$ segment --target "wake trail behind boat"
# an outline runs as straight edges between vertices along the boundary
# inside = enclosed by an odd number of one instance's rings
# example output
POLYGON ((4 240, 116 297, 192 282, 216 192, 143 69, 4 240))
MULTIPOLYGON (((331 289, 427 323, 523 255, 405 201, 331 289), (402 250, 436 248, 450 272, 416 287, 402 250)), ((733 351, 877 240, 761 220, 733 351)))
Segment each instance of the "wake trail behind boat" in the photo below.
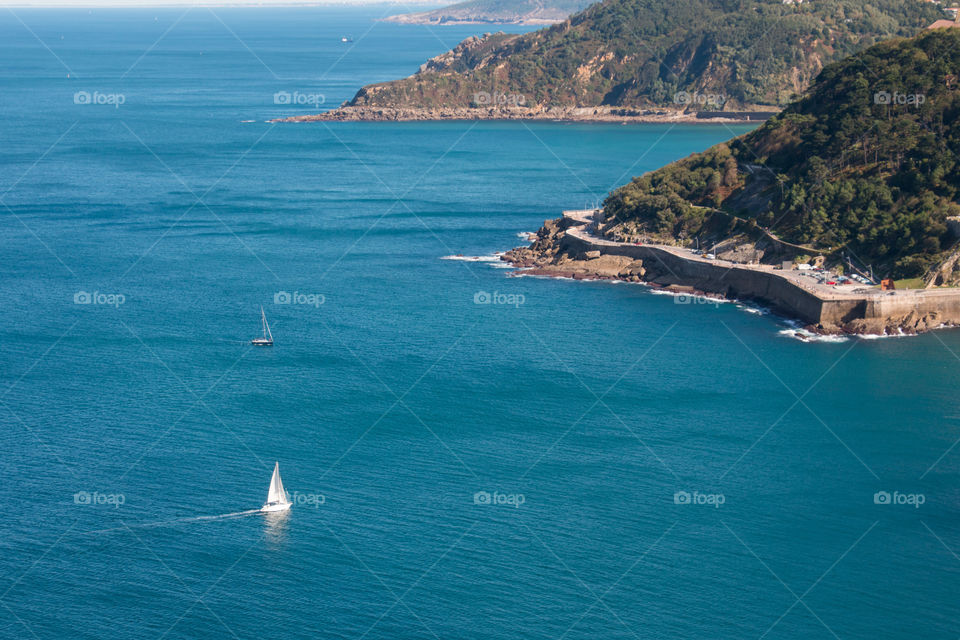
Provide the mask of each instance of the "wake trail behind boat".
POLYGON ((199 521, 209 521, 226 519, 239 518, 260 513, 260 509, 252 509, 248 510, 216 515, 210 515, 180 518, 171 520, 152 523, 126 524, 123 526, 91 531, 83 532, 83 534, 103 533, 107 532, 120 531, 128 529, 136 529, 160 527, 199 521))

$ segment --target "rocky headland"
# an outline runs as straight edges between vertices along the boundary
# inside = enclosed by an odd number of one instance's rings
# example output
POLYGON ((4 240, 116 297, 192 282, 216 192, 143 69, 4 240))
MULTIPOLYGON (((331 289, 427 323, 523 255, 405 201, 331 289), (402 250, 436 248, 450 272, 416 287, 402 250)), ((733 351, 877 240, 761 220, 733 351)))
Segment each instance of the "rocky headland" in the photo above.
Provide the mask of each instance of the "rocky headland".
MULTIPOLYGON (((827 335, 908 335, 960 324, 960 289, 881 291, 875 287, 836 287, 818 285, 798 271, 779 271, 768 265, 734 263, 719 256, 710 260, 681 247, 620 242, 592 236, 582 212, 568 212, 564 217, 545 221, 530 245, 506 251, 500 258, 519 269, 516 275, 560 277, 582 280, 617 280, 643 284, 695 299, 723 298, 733 300, 753 300, 803 324, 808 333, 827 335)), ((739 249, 732 248, 730 258, 739 249)))

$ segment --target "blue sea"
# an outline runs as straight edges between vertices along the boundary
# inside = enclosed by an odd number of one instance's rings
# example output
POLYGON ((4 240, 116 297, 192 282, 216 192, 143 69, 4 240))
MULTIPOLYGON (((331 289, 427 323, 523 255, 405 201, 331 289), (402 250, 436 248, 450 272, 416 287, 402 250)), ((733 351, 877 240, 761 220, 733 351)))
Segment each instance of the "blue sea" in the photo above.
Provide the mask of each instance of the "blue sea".
POLYGON ((17 10, 0 14, 0 434, 0 638, 472 638, 957 638, 960 576, 960 332, 906 338, 803 343, 786 321, 750 304, 689 303, 634 285, 513 277, 492 258, 565 209, 591 206, 629 178, 748 131, 749 127, 494 122, 269 124, 268 119, 336 107, 362 85, 412 74, 424 60, 489 27, 416 27, 377 22, 398 7, 247 9, 17 10), (279 518, 258 514, 276 461, 294 506, 279 518), (276 341, 273 348, 253 348, 262 306, 276 341))

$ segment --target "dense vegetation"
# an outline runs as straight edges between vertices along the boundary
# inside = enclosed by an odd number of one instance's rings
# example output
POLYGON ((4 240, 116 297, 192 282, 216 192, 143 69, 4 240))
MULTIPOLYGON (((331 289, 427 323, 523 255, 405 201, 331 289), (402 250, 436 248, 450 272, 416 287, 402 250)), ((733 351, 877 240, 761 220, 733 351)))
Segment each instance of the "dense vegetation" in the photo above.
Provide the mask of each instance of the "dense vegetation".
POLYGON ((779 0, 605 0, 553 27, 522 35, 498 35, 485 41, 461 44, 455 51, 436 58, 410 78, 362 88, 350 104, 401 107, 474 107, 477 93, 521 96, 525 106, 677 106, 677 93, 689 93, 690 108, 714 110, 724 104, 728 109, 756 105, 782 105, 804 90, 825 65, 891 36, 911 36, 943 15, 937 5, 919 0, 817 0, 799 5, 784 4, 779 0))
POLYGON ((842 250, 902 278, 919 275, 942 258, 954 241, 947 230, 946 217, 960 215, 960 175, 960 29, 936 29, 912 39, 885 42, 826 68, 805 96, 753 132, 640 177, 612 193, 605 202, 606 232, 622 235, 641 231, 690 238, 712 225, 728 224, 734 216, 747 220, 760 234, 765 227, 782 239, 836 254, 842 250))
POLYGON ((391 16, 386 20, 405 23, 428 24, 452 24, 466 22, 475 22, 495 24, 505 24, 538 21, 561 21, 571 14, 581 10, 591 4, 590 0, 468 0, 434 10, 391 16))

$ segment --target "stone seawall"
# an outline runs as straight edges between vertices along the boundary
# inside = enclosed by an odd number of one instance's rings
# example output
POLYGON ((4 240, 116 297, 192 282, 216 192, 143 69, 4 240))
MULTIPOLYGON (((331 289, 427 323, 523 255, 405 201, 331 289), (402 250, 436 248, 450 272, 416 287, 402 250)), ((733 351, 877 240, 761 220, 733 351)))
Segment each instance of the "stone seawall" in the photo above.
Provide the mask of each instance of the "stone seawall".
POLYGON ((936 314, 947 324, 960 324, 960 292, 956 289, 944 290, 932 289, 900 292, 895 296, 878 296, 864 301, 865 311, 865 317, 870 318, 895 317, 913 313, 919 315, 936 314))
MULTIPOLYGON (((731 298, 762 300, 780 312, 810 324, 820 324, 824 314, 824 301, 787 280, 773 274, 747 269, 684 259, 669 252, 652 246, 635 246, 594 242, 568 232, 563 243, 572 249, 582 251, 599 251, 604 254, 621 255, 653 264, 662 265, 664 275, 657 281, 662 284, 673 284, 691 286, 701 291, 719 294, 731 298)), ((850 315, 856 306, 851 300, 839 305, 832 300, 826 315, 839 318, 850 315)))

